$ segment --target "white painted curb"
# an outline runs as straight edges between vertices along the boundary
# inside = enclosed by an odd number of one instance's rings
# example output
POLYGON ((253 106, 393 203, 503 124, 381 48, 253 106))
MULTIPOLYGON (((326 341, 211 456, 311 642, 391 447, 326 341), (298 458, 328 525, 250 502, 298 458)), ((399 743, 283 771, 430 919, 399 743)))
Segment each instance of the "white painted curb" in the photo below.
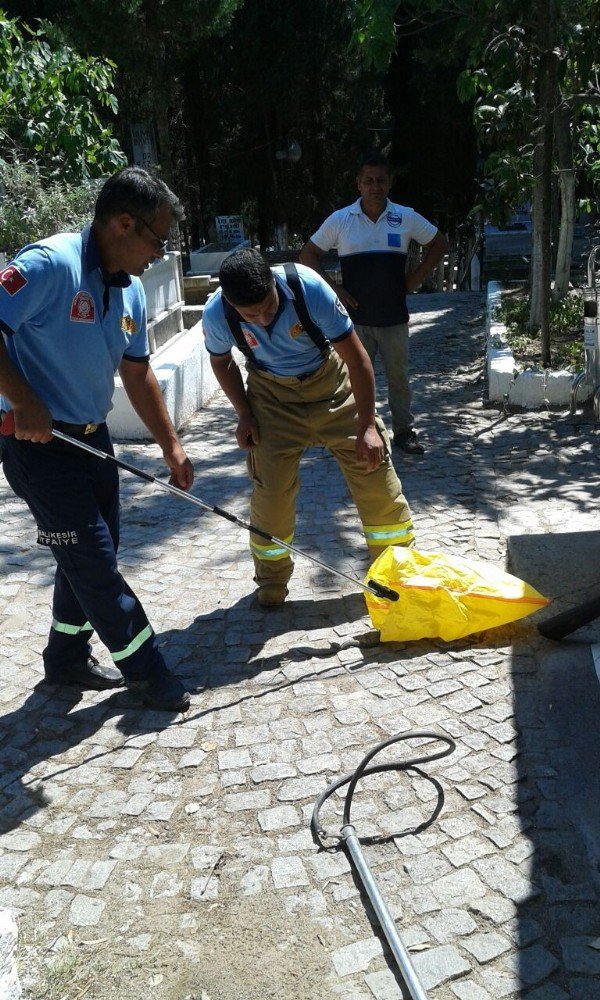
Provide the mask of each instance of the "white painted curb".
POLYGON ((18 936, 18 930, 16 921, 11 911, 1 907, 0 912, 0 999, 5 1000, 22 1000, 22 991, 18 976, 16 964, 16 952, 18 936))
MULTIPOLYGON (((570 394, 574 373, 568 370, 554 371, 539 369, 524 369, 516 362, 508 344, 505 324, 494 319, 496 309, 500 302, 502 284, 496 280, 487 283, 486 316, 486 357, 489 401, 503 403, 524 409, 540 409, 552 407, 569 407, 570 394)), ((591 389, 581 386, 577 402, 582 402, 591 395, 591 389)))

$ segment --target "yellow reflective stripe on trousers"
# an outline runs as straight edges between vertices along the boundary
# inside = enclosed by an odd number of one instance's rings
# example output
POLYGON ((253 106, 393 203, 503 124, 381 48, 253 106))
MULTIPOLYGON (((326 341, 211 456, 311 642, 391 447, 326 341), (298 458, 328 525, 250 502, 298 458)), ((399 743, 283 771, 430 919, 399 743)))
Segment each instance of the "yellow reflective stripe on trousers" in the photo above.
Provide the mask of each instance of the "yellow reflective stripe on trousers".
MULTIPOLYGON (((255 542, 251 538, 250 543, 251 552, 260 560, 272 561, 281 559, 289 555, 288 550, 282 547, 275 542, 268 545, 262 545, 255 542)), ((294 535, 293 534, 282 540, 289 544, 292 542, 294 535)))
POLYGON ((114 662, 118 662, 132 655, 153 633, 152 627, 148 624, 129 644, 124 650, 117 652, 111 652, 111 655, 114 662))
POLYGON ((408 545, 414 538, 412 522, 410 520, 394 524, 372 525, 363 525, 363 530, 368 544, 376 545, 408 545))
POLYGON ((52 628, 58 632, 59 632, 71 635, 76 635, 85 631, 94 631, 89 621, 87 621, 82 625, 72 625, 58 621, 57 619, 53 618, 52 623, 52 628))

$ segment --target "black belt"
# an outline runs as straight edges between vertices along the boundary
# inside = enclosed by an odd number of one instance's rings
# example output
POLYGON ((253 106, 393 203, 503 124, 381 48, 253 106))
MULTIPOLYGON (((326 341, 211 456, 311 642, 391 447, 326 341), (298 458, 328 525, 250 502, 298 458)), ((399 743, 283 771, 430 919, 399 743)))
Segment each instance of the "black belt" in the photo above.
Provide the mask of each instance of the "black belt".
POLYGON ((104 422, 100 423, 74 424, 61 421, 53 421, 53 427, 58 430, 71 435, 88 435, 94 433, 100 428, 104 426, 104 422))

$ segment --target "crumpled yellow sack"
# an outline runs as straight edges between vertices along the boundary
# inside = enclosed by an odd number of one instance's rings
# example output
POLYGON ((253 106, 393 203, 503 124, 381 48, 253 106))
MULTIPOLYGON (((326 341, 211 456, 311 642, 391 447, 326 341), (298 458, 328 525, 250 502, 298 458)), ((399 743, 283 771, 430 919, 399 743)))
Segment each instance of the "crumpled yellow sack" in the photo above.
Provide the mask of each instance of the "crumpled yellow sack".
POLYGON ((448 641, 513 621, 526 616, 547 605, 549 601, 528 584, 490 564, 437 552, 423 553, 414 548, 390 546, 374 561, 364 582, 374 580, 398 592, 400 596, 395 603, 364 593, 374 627, 380 631, 382 641, 412 640, 427 637, 438 637, 448 641))

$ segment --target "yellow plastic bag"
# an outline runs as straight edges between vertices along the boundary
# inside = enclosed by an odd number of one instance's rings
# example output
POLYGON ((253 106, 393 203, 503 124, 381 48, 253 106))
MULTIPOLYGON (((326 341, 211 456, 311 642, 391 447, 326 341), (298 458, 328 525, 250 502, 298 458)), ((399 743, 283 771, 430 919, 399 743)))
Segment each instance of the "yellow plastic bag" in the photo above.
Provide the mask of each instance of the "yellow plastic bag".
POLYGON ((374 627, 380 631, 382 641, 412 640, 427 637, 438 637, 448 641, 513 621, 526 616, 547 605, 549 601, 528 584, 490 564, 443 554, 439 552, 423 553, 413 548, 389 546, 373 563, 365 582, 371 579, 397 591, 400 596, 395 603, 364 593, 374 627))

